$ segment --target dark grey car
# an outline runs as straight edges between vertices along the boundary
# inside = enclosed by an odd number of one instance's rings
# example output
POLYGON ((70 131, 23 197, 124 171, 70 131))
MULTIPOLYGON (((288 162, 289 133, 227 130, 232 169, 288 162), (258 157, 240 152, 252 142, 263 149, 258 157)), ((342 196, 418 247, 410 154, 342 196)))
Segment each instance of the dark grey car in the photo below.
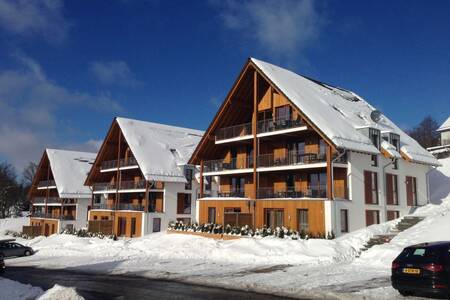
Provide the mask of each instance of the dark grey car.
POLYGON ((33 254, 34 252, 32 248, 30 247, 24 246, 18 243, 11 241, 0 241, 0 257, 7 257, 24 256, 28 256, 33 254))
POLYGON ((0 257, 0 274, 4 273, 6 268, 5 265, 3 257, 0 257))

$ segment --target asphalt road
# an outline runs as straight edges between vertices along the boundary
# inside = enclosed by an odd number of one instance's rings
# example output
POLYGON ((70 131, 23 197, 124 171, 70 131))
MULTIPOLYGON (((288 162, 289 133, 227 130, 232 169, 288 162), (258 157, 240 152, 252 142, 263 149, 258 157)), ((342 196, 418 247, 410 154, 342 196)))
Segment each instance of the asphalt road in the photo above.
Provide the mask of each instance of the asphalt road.
POLYGON ((87 273, 77 271, 57 270, 51 270, 28 267, 15 267, 9 266, 3 276, 9 279, 41 287, 46 290, 57 284, 68 287, 75 287, 78 293, 83 296, 86 300, 95 299, 157 299, 161 300, 166 299, 181 299, 185 300, 196 299, 212 299, 216 300, 227 299, 268 300, 268 299, 279 300, 288 298, 279 297, 248 292, 230 290, 193 285, 171 281, 155 280, 140 277, 120 275, 107 275, 87 273))

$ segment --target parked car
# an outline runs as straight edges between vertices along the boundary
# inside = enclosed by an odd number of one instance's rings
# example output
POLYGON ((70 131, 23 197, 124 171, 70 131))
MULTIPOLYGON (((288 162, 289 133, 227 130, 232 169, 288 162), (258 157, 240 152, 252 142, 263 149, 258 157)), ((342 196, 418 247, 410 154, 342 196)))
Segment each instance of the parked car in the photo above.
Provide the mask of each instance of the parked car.
POLYGON ((431 243, 425 243, 412 246, 405 248, 397 258, 392 263, 392 271, 391 282, 393 287, 403 296, 416 295, 420 295, 424 296, 431 295, 450 299, 450 242, 435 242, 431 243))
POLYGON ((6 268, 5 265, 3 257, 0 257, 0 274, 3 274, 4 273, 6 268))
POLYGON ((33 254, 34 252, 32 248, 27 246, 24 246, 18 243, 13 239, 8 239, 6 240, 0 240, 0 257, 5 257, 24 256, 28 256, 33 254))

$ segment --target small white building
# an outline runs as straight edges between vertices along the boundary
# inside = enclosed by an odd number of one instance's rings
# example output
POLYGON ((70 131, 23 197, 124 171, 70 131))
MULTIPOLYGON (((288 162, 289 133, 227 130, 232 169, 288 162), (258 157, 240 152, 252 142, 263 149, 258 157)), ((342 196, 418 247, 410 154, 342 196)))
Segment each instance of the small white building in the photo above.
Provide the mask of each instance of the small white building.
POLYGON ((199 189, 199 181, 196 175, 197 167, 187 164, 192 152, 203 135, 203 131, 117 117, 112 123, 85 184, 92 187, 92 208, 89 213, 89 223, 91 231, 98 231, 119 236, 136 237, 165 230, 171 221, 182 221, 186 223, 196 222, 196 202, 199 189))
POLYGON ((88 209, 91 199, 91 192, 89 188, 84 186, 84 182, 94 160, 96 156, 96 153, 51 149, 46 149, 40 161, 28 195, 32 203, 30 225, 39 226, 41 230, 41 234, 47 236, 55 233, 59 233, 63 230, 67 229, 71 230, 86 227, 88 209))
POLYGON ((443 158, 450 157, 450 118, 449 116, 446 120, 437 130, 440 134, 440 145, 438 146, 430 147, 426 149, 430 151, 430 152, 438 158, 440 159, 443 158))

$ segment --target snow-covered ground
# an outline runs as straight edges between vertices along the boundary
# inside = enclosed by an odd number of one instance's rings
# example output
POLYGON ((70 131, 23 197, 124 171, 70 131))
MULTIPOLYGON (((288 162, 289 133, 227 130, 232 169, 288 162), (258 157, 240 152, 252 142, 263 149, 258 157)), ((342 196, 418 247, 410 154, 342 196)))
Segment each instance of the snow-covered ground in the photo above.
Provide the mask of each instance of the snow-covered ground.
POLYGON ((84 298, 78 295, 74 288, 70 288, 64 287, 57 285, 50 289, 45 292, 39 287, 34 287, 28 284, 24 284, 4 278, 0 277, 0 300, 31 300, 35 299, 40 300, 83 300, 84 298))
POLYGON ((283 240, 276 238, 243 238, 238 240, 220 241, 194 236, 161 233, 153 234, 138 239, 113 241, 108 239, 88 238, 80 238, 69 235, 56 235, 20 241, 39 251, 35 255, 7 261, 12 265, 33 265, 48 268, 71 268, 94 272, 121 273, 130 273, 153 278, 161 278, 221 287, 243 289, 296 297, 339 299, 403 299, 391 286, 389 279, 391 262, 405 246, 427 241, 450 240, 450 207, 450 185, 447 180, 450 176, 450 159, 440 161, 445 165, 434 171, 440 180, 431 181, 431 191, 446 197, 441 200, 416 210, 414 214, 424 216, 424 220, 415 226, 399 234, 388 244, 373 247, 357 257, 358 251, 372 235, 388 232, 395 225, 396 221, 375 225, 356 231, 334 240, 283 240))

